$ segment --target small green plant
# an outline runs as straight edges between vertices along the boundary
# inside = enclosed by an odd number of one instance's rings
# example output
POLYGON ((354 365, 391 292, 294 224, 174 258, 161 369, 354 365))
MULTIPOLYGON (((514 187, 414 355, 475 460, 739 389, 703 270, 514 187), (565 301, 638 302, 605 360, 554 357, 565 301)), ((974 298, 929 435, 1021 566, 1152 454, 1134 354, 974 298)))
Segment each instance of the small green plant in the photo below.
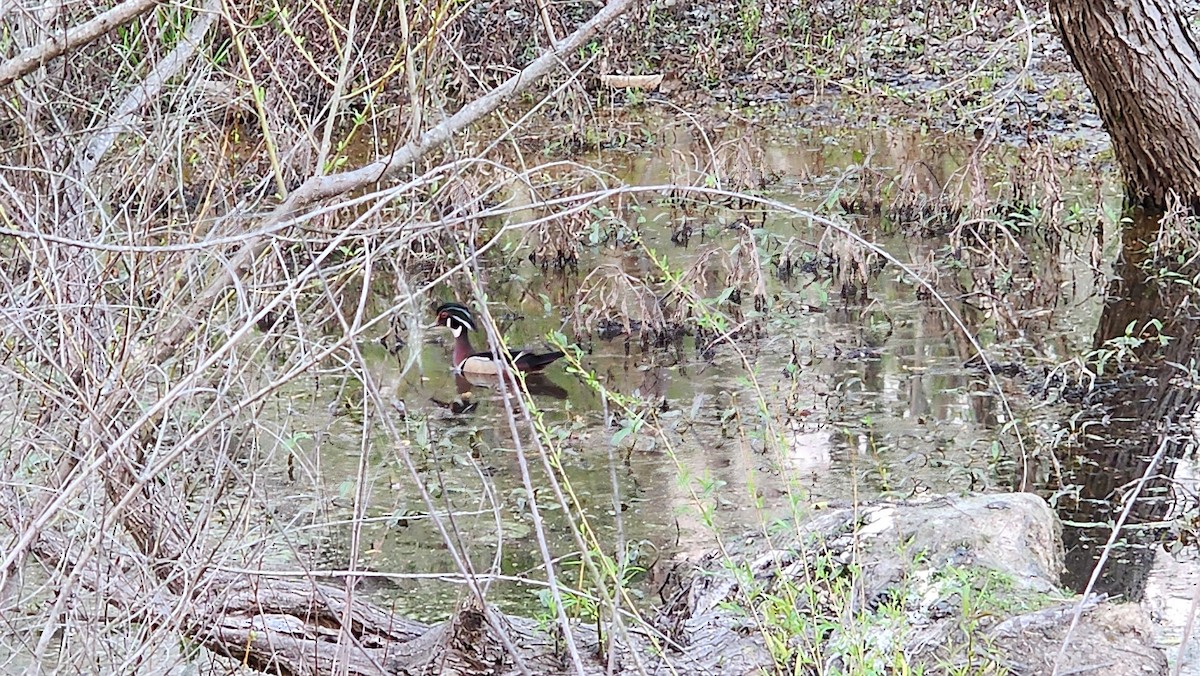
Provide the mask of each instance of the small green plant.
POLYGON ((1101 347, 1087 353, 1084 360, 1096 377, 1103 377, 1109 369, 1116 370, 1127 364, 1137 363, 1145 356, 1144 349, 1148 346, 1161 349, 1170 343, 1173 338, 1162 334, 1163 324, 1159 319, 1150 319, 1145 322, 1140 329, 1137 328, 1138 320, 1131 321, 1126 327, 1123 335, 1106 340, 1101 347))
POLYGON ((758 3, 752 0, 748 0, 741 3, 739 17, 742 36, 742 47, 745 55, 751 56, 756 53, 758 46, 758 36, 762 15, 762 11, 758 3))

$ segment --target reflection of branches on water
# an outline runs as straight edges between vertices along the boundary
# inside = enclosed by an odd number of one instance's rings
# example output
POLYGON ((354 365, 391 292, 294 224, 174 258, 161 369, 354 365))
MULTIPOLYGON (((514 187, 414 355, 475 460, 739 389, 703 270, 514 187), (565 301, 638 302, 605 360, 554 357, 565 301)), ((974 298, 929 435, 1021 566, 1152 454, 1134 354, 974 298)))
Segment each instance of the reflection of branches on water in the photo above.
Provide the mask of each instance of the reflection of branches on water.
MULTIPOLYGON (((727 328, 726 337, 760 335, 763 328, 763 313, 767 310, 766 266, 762 264, 759 247, 751 228, 742 224, 738 227, 739 241, 731 247, 713 246, 703 250, 680 276, 677 281, 665 294, 663 300, 664 311, 669 320, 680 325, 695 326, 698 317, 715 311, 735 325, 727 328), (749 301, 757 315, 748 320, 743 306, 749 301)), ((710 332, 715 327, 707 327, 710 332)))
POLYGON ((833 263, 835 283, 843 298, 849 301, 862 302, 866 300, 867 288, 874 275, 882 269, 884 261, 873 247, 867 246, 844 234, 831 230, 827 230, 819 244, 819 250, 826 253, 833 263))
POLYGON ((522 245, 530 248, 529 260, 544 271, 548 268, 558 270, 575 269, 584 246, 602 243, 614 236, 620 237, 625 224, 615 215, 623 213, 621 195, 617 195, 612 208, 597 206, 603 202, 580 200, 587 208, 560 209, 546 205, 549 200, 594 191, 602 193, 608 189, 613 177, 593 169, 571 164, 564 167, 559 163, 537 171, 527 183, 533 209, 538 209, 540 217, 529 227, 525 228, 522 237, 522 245))
MULTIPOLYGON (((1095 380, 1078 383, 1088 390, 1084 406, 1071 416, 1071 442, 1054 450, 1062 476, 1048 480, 1047 491, 1071 485, 1073 492, 1058 499, 1063 520, 1074 525, 1064 531, 1068 568, 1066 579, 1075 588, 1087 587, 1136 599, 1141 597, 1165 524, 1173 518, 1183 525, 1175 531, 1186 532, 1186 522, 1198 507, 1194 489, 1174 479, 1180 460, 1193 454, 1197 443, 1190 424, 1200 400, 1200 388, 1194 387, 1194 358, 1199 327, 1189 308, 1195 308, 1196 292, 1191 286, 1170 281, 1177 277, 1190 278, 1195 274, 1194 258, 1182 267, 1170 267, 1172 275, 1147 277, 1147 268, 1156 273, 1164 259, 1179 263, 1176 235, 1158 229, 1178 227, 1177 213, 1158 219, 1135 213, 1133 225, 1123 231, 1123 249, 1096 332, 1091 360, 1056 369, 1055 374, 1096 374, 1095 380), (1098 371, 1097 358, 1108 359, 1102 379, 1098 371), (1119 348, 1117 357, 1103 356, 1119 348), (1118 532, 1112 524, 1128 524, 1118 532), (1165 249, 1176 252, 1160 259, 1165 249), (1149 336, 1141 332, 1156 326, 1149 336)), ((1067 376, 1058 381, 1069 384, 1067 376)))

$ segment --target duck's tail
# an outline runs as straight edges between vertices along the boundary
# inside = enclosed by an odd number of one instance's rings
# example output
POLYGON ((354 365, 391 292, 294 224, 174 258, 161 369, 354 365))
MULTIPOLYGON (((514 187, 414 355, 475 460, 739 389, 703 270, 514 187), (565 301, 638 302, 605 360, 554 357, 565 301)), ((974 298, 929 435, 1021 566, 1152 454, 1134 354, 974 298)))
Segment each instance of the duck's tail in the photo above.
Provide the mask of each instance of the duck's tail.
POLYGON ((564 356, 564 353, 560 351, 555 351, 542 354, 536 354, 528 353, 520 355, 516 360, 516 365, 518 369, 527 372, 536 372, 542 370, 555 361, 564 356))

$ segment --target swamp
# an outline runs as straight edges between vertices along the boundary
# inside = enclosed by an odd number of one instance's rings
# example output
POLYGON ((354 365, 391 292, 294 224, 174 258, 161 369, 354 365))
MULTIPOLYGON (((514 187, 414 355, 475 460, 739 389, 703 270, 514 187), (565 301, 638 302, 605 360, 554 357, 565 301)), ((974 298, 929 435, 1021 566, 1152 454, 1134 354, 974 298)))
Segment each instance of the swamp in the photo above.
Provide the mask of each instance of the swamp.
POLYGON ((379 675, 408 674, 1200 674, 1194 619, 1200 607, 1200 473, 1196 458, 1200 278, 1200 4, 1162 0, 858 0, 566 1, 248 0, 0 2, 0 667, 5 673, 379 675))

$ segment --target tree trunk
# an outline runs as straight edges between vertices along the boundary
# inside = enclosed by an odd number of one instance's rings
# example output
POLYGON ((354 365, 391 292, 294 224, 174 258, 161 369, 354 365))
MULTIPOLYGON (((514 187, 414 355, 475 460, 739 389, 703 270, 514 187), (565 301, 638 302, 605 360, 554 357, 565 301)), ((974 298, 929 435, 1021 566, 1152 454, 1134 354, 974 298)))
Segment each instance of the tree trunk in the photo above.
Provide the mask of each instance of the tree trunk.
POLYGON ((1167 208, 1172 193, 1193 210, 1200 211, 1200 55, 1186 22, 1170 0, 1050 0, 1051 17, 1073 61, 1093 95, 1125 177, 1127 194, 1135 204, 1155 209, 1167 208))

